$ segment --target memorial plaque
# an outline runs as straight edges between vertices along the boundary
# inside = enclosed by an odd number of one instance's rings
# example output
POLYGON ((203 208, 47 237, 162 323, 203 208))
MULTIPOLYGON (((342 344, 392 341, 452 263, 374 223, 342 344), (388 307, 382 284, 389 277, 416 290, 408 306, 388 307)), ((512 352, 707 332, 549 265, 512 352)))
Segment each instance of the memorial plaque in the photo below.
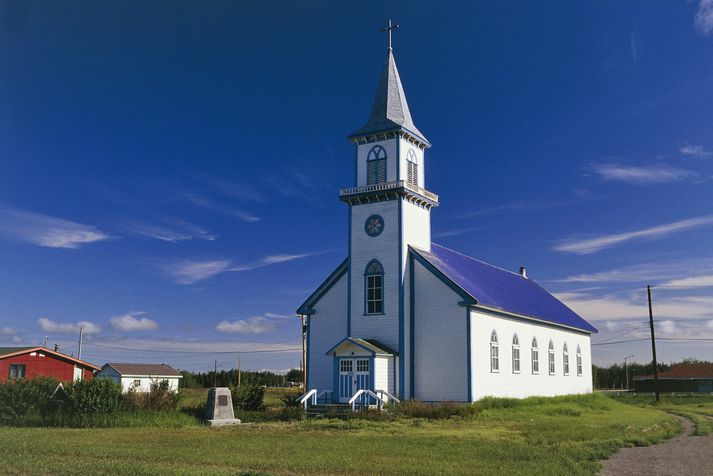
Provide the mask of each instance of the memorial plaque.
POLYGON ((217 426, 234 425, 242 423, 239 419, 234 418, 234 414, 230 390, 229 388, 214 387, 209 390, 206 411, 208 421, 211 426, 217 426))

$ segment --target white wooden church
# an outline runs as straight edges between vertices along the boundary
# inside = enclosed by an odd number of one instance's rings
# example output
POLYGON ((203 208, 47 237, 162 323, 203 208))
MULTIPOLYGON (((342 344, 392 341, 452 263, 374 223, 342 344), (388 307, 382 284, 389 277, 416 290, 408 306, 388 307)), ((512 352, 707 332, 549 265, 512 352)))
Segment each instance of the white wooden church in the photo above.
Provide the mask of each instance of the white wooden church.
POLYGON ((590 336, 596 329, 528 277, 524 269, 514 273, 483 262, 431 242, 430 212, 439 205, 438 196, 425 188, 425 152, 431 144, 413 122, 390 46, 368 122, 348 137, 355 144, 356 186, 340 190, 340 199, 348 205, 349 221, 348 256, 298 309, 305 322, 307 387, 335 403, 346 403, 359 389, 382 390, 403 399, 472 402, 486 396, 510 397, 543 396, 592 392, 590 336))

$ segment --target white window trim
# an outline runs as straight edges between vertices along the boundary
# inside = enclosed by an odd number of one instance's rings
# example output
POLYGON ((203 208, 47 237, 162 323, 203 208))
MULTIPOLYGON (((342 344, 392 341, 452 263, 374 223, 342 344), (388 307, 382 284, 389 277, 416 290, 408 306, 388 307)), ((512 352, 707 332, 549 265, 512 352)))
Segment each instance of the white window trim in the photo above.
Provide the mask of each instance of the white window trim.
POLYGON ((497 337, 497 334, 494 330, 491 334, 490 343, 490 363, 491 373, 500 373, 499 360, 499 345, 497 337), (495 337, 495 339, 492 338, 495 337))

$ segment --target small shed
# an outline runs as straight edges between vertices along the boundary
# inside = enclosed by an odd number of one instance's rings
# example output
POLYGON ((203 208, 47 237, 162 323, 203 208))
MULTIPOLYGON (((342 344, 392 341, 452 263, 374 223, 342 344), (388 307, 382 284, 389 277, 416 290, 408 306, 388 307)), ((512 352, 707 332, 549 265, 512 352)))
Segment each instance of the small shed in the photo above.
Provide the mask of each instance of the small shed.
MULTIPOLYGON (((664 392, 701 393, 713 393, 713 363, 707 362, 683 362, 673 365, 670 370, 659 373, 659 391, 664 392)), ((654 392, 656 389, 656 383, 653 375, 634 376, 634 388, 636 392, 654 392)))
POLYGON ((178 391, 179 385, 179 380, 183 377, 180 373, 169 365, 163 363, 159 364, 131 363, 106 363, 96 375, 97 378, 108 378, 121 385, 123 392, 150 392, 152 384, 157 384, 164 380, 168 382, 169 389, 174 392, 178 391))
POLYGON ((11 379, 32 378, 42 376, 55 378, 60 381, 87 380, 92 378, 95 372, 100 368, 90 363, 62 353, 40 346, 34 347, 0 347, 0 380, 11 379))

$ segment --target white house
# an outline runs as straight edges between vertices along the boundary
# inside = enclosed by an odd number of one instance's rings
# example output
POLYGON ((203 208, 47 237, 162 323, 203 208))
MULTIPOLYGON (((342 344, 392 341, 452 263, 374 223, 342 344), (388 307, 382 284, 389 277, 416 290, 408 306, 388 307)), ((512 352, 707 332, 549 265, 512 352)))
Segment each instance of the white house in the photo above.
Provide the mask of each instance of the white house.
POLYGON ((124 393, 131 391, 140 392, 150 392, 152 384, 157 384, 164 380, 168 382, 170 391, 178 391, 179 385, 179 380, 183 377, 180 373, 170 366, 165 364, 144 364, 122 363, 106 363, 96 375, 95 378, 108 378, 121 385, 124 393))
POLYGON ((340 199, 349 206, 348 256, 298 309, 305 323, 307 388, 329 393, 333 402, 346 402, 360 389, 384 390, 401 398, 429 401, 475 401, 485 396, 514 397, 584 393, 592 391, 590 336, 596 329, 528 277, 523 267, 518 273, 501 269, 431 242, 430 211, 439 205, 439 197, 426 189, 425 152, 431 144, 413 123, 392 51, 389 47, 368 123, 348 137, 355 146, 355 186, 340 190, 340 199))

